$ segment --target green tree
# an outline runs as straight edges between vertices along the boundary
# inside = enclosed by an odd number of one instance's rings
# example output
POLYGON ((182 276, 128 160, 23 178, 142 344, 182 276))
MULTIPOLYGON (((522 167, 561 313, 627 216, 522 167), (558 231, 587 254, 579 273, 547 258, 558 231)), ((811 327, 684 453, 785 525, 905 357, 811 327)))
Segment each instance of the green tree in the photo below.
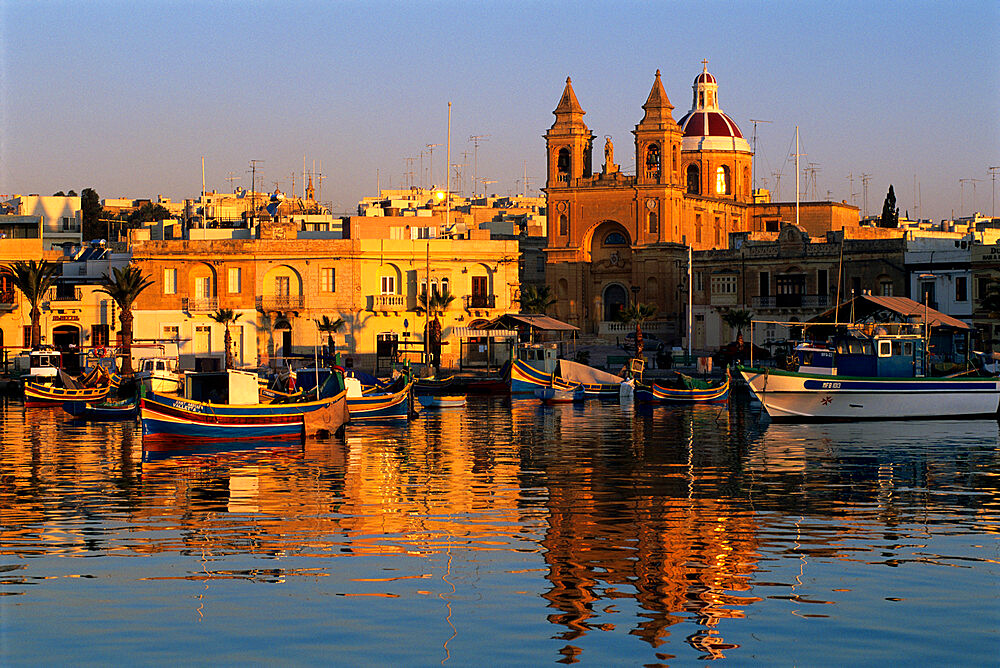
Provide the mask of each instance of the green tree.
POLYGON ((142 291, 154 283, 148 277, 143 275, 140 269, 135 264, 131 263, 123 268, 113 267, 113 278, 105 273, 98 291, 108 294, 116 303, 119 309, 119 318, 121 325, 120 336, 122 360, 121 370, 123 375, 131 375, 133 372, 131 360, 132 332, 133 322, 132 306, 142 291))
POLYGON ((438 316, 443 313, 456 298, 446 290, 440 293, 435 290, 428 301, 426 291, 418 297, 418 311, 428 311, 431 319, 428 323, 424 341, 427 341, 431 362, 437 372, 440 367, 440 360, 442 328, 438 316))
POLYGON ((56 191, 58 192, 53 193, 53 197, 65 197, 66 193, 62 190, 56 191))
POLYGON ((650 319, 656 315, 658 309, 655 306, 638 302, 633 302, 623 307, 617 315, 617 319, 621 322, 628 324, 634 323, 636 328, 635 332, 636 348, 635 358, 642 358, 644 349, 642 327, 642 323, 650 319))
POLYGON ((235 361, 232 352, 232 339, 229 325, 239 320, 242 315, 241 313, 237 313, 232 309, 219 309, 213 313, 209 314, 210 318, 224 326, 225 330, 224 338, 225 354, 225 368, 228 369, 235 367, 235 361))
POLYGON ((896 205, 896 198, 892 184, 890 184, 888 192, 884 202, 881 217, 879 223, 879 227, 888 228, 893 228, 898 227, 898 208, 896 205))
POLYGON ((522 313, 529 314, 545 314, 549 308, 557 301, 551 294, 550 286, 544 285, 526 284, 522 286, 520 296, 520 309, 522 313))
POLYGON ((722 314, 723 321, 731 328, 736 329, 737 333, 736 340, 741 353, 742 351, 744 342, 742 333, 743 329, 750 328, 752 320, 752 314, 749 310, 735 309, 729 309, 722 314))
POLYGON ((157 222, 171 217, 170 213, 163 205, 146 202, 137 209, 128 215, 127 220, 130 228, 135 228, 146 222, 157 222))
POLYGON ((4 272, 8 274, 16 287, 20 290, 31 305, 30 316, 31 323, 30 338, 30 348, 38 348, 41 343, 41 327, 40 323, 41 313, 39 306, 49 288, 55 283, 59 265, 51 262, 30 260, 26 261, 21 260, 13 263, 5 267, 4 272))
POLYGON ((335 343, 333 335, 341 330, 345 326, 345 321, 339 317, 332 321, 328 316, 324 315, 319 319, 315 320, 318 330, 327 334, 328 340, 328 354, 332 360, 335 354, 335 343))
POLYGON ((98 193, 92 188, 84 188, 81 192, 82 228, 83 238, 85 241, 104 237, 104 231, 100 226, 99 220, 103 210, 98 193))

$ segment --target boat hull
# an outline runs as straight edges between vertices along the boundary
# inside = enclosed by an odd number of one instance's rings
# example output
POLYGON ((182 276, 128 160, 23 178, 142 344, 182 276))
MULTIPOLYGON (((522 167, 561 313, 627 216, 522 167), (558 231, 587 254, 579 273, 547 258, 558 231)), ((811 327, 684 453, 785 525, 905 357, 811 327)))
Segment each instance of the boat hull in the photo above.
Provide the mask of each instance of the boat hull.
POLYGON ((434 408, 461 407, 466 405, 468 399, 463 395, 443 395, 439 396, 433 395, 418 395, 415 397, 424 408, 434 408))
POLYGON ((407 384, 403 389, 392 393, 372 393, 357 397, 348 397, 347 402, 351 422, 381 420, 402 420, 408 418, 410 409, 409 400, 412 384, 407 384))
POLYGON ((1000 381, 993 379, 971 378, 886 378, 842 377, 760 369, 744 369, 740 373, 771 418, 777 421, 817 421, 911 419, 952 419, 995 416, 1000 402, 1000 381))
POLYGON ((283 404, 237 405, 203 403, 154 394, 143 397, 140 404, 140 411, 145 449, 148 441, 151 448, 157 447, 161 441, 174 439, 215 440, 287 440, 302 439, 304 432, 304 414, 323 408, 342 397, 343 392, 337 396, 318 401, 283 404))
POLYGON ((664 387, 654 383, 648 386, 636 386, 635 395, 637 401, 647 403, 655 403, 677 405, 687 405, 699 403, 724 403, 728 401, 730 383, 728 377, 721 386, 704 389, 685 389, 664 387))
POLYGON ((134 420, 138 415, 138 402, 132 401, 118 405, 99 402, 74 402, 63 402, 64 410, 75 417, 90 421, 111 421, 134 420))
POLYGON ((533 395, 536 390, 550 386, 552 382, 552 374, 547 374, 532 367, 521 360, 516 360, 512 363, 510 375, 510 388, 511 394, 524 394, 533 395))
POLYGON ((112 389, 111 385, 95 388, 72 389, 52 386, 30 382, 24 385, 24 398, 25 406, 32 407, 61 406, 65 402, 98 402, 104 400, 112 389))

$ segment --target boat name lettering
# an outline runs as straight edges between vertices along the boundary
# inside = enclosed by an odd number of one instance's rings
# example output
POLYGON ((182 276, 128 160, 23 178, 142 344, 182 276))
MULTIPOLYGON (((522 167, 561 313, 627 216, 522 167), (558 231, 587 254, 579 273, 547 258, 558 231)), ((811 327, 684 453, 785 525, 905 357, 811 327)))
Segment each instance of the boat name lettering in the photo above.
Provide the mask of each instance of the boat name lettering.
POLYGON ((839 389, 841 386, 841 382, 822 382, 822 389, 839 389))
POLYGON ((204 412, 203 407, 199 406, 199 405, 182 401, 175 402, 175 407, 179 409, 191 412, 204 412))

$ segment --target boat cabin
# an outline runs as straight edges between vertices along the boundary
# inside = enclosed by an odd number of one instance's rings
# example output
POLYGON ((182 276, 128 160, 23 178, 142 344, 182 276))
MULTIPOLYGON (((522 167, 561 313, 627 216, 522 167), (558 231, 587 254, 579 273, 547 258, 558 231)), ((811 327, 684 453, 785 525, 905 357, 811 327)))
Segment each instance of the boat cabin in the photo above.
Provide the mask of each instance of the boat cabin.
POLYGON ((20 355, 14 358, 14 374, 42 380, 50 380, 55 378, 62 367, 62 355, 60 351, 50 348, 34 349, 28 353, 20 355))
POLYGON ((533 368, 543 373, 550 374, 555 370, 558 362, 558 344, 554 342, 547 343, 526 343, 518 344, 515 351, 517 359, 527 364, 533 368))
POLYGON ((795 353, 799 373, 808 373, 847 376, 865 376, 906 378, 921 377, 925 375, 925 345, 923 337, 913 334, 878 334, 868 337, 855 331, 852 335, 838 339, 832 346, 809 343, 796 346, 795 353))
POLYGON ((259 386, 256 374, 238 370, 231 370, 215 372, 185 372, 184 393, 185 399, 201 402, 246 405, 259 403, 259 386))

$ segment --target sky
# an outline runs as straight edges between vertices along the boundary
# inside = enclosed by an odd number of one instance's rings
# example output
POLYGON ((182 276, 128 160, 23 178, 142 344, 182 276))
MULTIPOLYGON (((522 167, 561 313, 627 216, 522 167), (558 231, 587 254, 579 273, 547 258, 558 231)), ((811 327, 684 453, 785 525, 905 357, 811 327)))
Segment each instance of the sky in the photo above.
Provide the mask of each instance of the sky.
POLYGON ((341 214, 381 188, 444 184, 448 136, 448 102, 451 106, 451 161, 464 176, 451 187, 471 195, 474 175, 491 194, 521 193, 538 194, 546 174, 544 136, 568 75, 599 147, 610 134, 622 170, 635 173, 632 135, 658 68, 677 120, 691 107, 691 86, 704 58, 719 84, 720 105, 752 143, 757 123, 756 183, 794 201, 794 134, 799 126, 801 159, 803 199, 841 199, 865 208, 862 174, 868 175, 867 213, 878 214, 891 183, 902 215, 936 220, 992 211, 995 183, 988 168, 1000 163, 1000 2, 494 2, 141 2, 0 0, 0 195, 44 193, 92 187, 103 197, 198 197, 204 159, 207 189, 250 188, 250 160, 257 160, 258 188, 292 190, 301 195, 303 165, 323 174, 320 197, 341 214), (483 136, 476 150, 470 136, 483 136))

